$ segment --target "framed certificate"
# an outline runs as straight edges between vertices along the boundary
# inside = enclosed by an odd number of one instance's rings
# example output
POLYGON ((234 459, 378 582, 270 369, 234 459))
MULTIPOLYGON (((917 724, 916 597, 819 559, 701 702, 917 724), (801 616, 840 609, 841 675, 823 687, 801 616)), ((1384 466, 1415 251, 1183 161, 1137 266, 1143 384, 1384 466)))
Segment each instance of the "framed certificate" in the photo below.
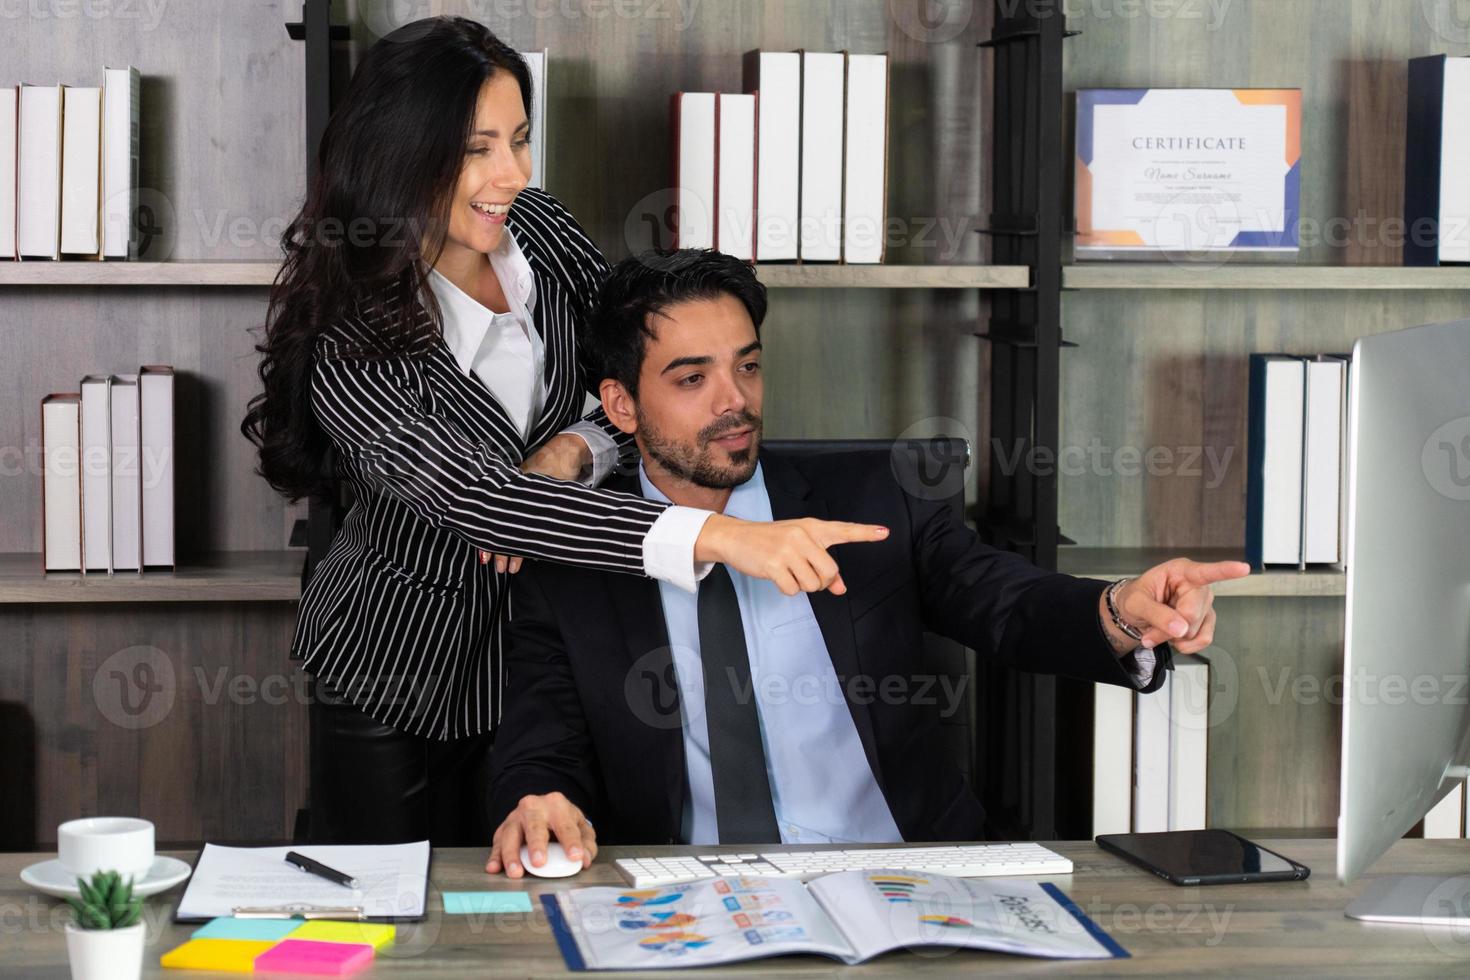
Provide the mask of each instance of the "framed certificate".
POLYGON ((1302 91, 1298 90, 1232 89, 1092 89, 1077 92, 1076 149, 1077 258, 1202 258, 1240 252, 1293 254, 1299 250, 1302 91))

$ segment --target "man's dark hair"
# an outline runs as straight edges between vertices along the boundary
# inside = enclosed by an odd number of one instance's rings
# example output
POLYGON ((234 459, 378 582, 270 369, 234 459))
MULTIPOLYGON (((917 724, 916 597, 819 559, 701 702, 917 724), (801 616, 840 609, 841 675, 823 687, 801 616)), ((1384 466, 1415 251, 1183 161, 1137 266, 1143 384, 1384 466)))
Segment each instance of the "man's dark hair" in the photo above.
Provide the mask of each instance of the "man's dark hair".
POLYGON ((713 250, 683 249, 675 250, 652 250, 627 258, 614 267, 601 288, 600 298, 581 343, 593 380, 611 378, 620 382, 635 398, 647 339, 655 335, 649 324, 650 315, 659 315, 672 305, 693 300, 714 299, 727 293, 742 302, 758 333, 767 310, 766 291, 747 262, 713 250))

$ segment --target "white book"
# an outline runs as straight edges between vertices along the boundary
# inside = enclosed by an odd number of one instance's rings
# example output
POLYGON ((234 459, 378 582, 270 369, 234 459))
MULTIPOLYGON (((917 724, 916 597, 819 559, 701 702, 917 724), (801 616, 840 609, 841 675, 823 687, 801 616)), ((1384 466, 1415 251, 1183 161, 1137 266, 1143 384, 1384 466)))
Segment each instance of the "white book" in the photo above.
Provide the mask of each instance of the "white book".
POLYGON ((1450 263, 1470 263, 1470 177, 1470 128, 1466 122, 1470 117, 1470 57, 1447 57, 1444 65, 1443 122, 1440 129, 1441 139, 1439 238, 1440 261, 1450 263))
POLYGON ((140 570, 142 566, 140 435, 140 407, 138 377, 135 373, 112 376, 111 398, 112 562, 114 570, 140 570))
POLYGON ((1303 487, 1303 563, 1337 563, 1340 559, 1343 433, 1345 422, 1346 361, 1337 358, 1325 357, 1306 362, 1306 370, 1303 487))
POLYGON ((1302 532, 1306 362, 1293 356, 1256 354, 1251 357, 1251 435, 1247 517, 1247 559, 1255 566, 1283 564, 1300 565, 1302 532))
POLYGON ((103 103, 102 174, 102 257, 123 259, 136 258, 138 246, 136 228, 133 218, 137 200, 141 122, 140 117, 140 76, 136 68, 104 68, 103 103))
POLYGON ((1169 682, 1169 801, 1168 830, 1201 830, 1207 826, 1207 788, 1209 665, 1204 659, 1178 657, 1169 682))
POLYGON ((521 52, 526 62, 532 82, 531 146, 532 160, 532 173, 529 186, 545 189, 545 171, 547 66, 548 60, 547 50, 521 52))
POLYGON ((76 571, 81 569, 81 495, 79 457, 80 443, 80 395, 74 393, 48 395, 42 401, 43 558, 45 571, 76 571))
POLYGON ((175 393, 173 368, 166 366, 143 366, 139 372, 142 496, 143 563, 145 567, 171 567, 175 565, 175 467, 174 463, 175 431, 174 399, 175 393))
POLYGON ((83 571, 111 571, 112 518, 111 437, 111 377, 104 375, 90 375, 81 380, 81 470, 83 571))
POLYGON ((0 260, 16 258, 17 182, 17 173, 19 105, 19 91, 17 86, 0 86, 0 260))
POLYGON ((846 119, 843 218, 843 261, 853 264, 882 262, 886 252, 886 208, 889 87, 888 82, 888 55, 849 55, 847 61, 846 119))
POLYGON ((839 53, 802 52, 802 129, 799 258, 804 261, 839 261, 842 255, 844 110, 845 54, 839 53))
POLYGON ((714 93, 686 93, 673 96, 673 109, 676 146, 676 248, 713 248, 715 243, 716 97, 714 93))
POLYGON ((1165 684, 1153 694, 1135 693, 1134 783, 1133 788, 1133 831, 1138 833, 1161 832, 1169 829, 1170 724, 1169 713, 1173 672, 1166 672, 1165 684))
POLYGON ((758 261, 794 260, 798 258, 798 232, 800 219, 801 85, 801 55, 797 52, 752 51, 745 54, 743 90, 757 94, 757 185, 756 198, 757 232, 756 257, 758 261))
POLYGON ((1465 783, 1461 780, 1450 793, 1426 813, 1423 822, 1423 839, 1456 839, 1465 837, 1464 813, 1465 805, 1465 783))
POLYGON ((61 204, 61 253, 80 254, 95 256, 100 252, 101 129, 102 89, 94 87, 66 87, 63 91, 63 123, 61 204))
POLYGON ((19 112, 19 145, 17 171, 17 251, 20 256, 56 259, 60 257, 61 160, 62 156, 62 86, 45 87, 26 84, 20 87, 19 112))
POLYGON ((1134 692, 1121 686, 1097 684, 1094 688, 1093 794, 1092 835, 1126 833, 1131 830, 1132 789, 1133 721, 1134 692))
POLYGON ((737 258, 752 262, 755 257, 754 233, 755 207, 756 96, 720 94, 718 98, 718 139, 716 249, 737 258))

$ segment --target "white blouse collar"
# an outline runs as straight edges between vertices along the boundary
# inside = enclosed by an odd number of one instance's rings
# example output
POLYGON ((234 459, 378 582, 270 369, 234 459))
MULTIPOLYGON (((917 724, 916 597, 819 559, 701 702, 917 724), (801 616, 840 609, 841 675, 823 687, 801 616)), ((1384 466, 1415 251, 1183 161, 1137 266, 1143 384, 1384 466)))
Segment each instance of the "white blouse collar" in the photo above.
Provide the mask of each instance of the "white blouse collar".
POLYGON ((457 363, 466 374, 470 374, 487 332, 496 319, 513 317, 534 341, 535 326, 532 320, 536 299, 533 270, 508 227, 503 231, 499 245, 488 255, 510 306, 510 312, 502 314, 492 311, 466 293, 436 269, 429 270, 428 282, 440 307, 444 340, 457 363))

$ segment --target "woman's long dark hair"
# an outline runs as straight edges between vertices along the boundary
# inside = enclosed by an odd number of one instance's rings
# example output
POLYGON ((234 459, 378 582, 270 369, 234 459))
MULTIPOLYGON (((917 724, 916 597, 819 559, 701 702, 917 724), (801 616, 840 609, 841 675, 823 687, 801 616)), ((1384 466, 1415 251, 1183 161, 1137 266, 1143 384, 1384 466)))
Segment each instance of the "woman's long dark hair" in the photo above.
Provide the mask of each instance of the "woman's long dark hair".
POLYGON ((259 447, 259 474, 292 502, 311 495, 328 500, 334 490, 327 441, 312 412, 310 391, 317 337, 338 318, 354 311, 377 327, 371 350, 354 351, 366 357, 404 356, 418 349, 432 329, 419 311, 426 308, 436 323, 439 315, 425 278, 445 243, 452 198, 463 163, 481 87, 496 71, 509 71, 519 83, 528 120, 531 116, 531 79, 524 59, 481 24, 461 17, 433 17, 407 24, 379 40, 364 56, 326 128, 318 152, 318 166, 303 206, 281 237, 285 258, 270 295, 258 370, 264 389, 251 400, 240 430, 259 447))

